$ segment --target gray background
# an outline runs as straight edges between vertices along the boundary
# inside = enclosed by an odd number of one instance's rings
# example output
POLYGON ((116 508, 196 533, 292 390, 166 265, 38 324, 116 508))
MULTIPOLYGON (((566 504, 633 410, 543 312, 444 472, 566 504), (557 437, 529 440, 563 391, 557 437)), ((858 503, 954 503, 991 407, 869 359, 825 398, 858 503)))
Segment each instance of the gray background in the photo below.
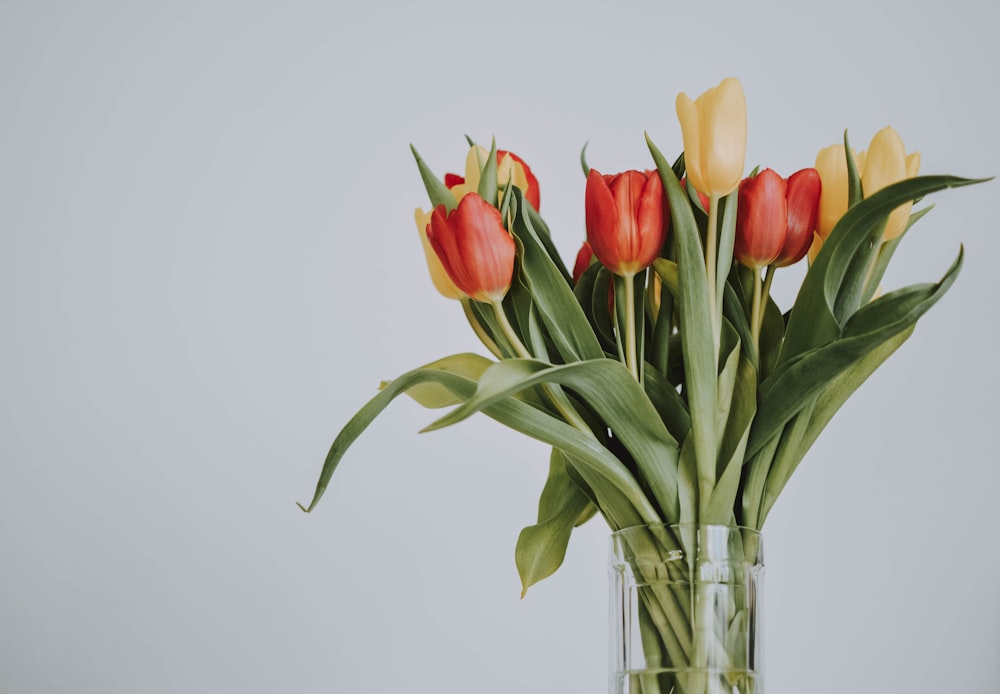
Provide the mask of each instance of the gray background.
MULTIPOLYGON (((590 164, 606 172, 650 166, 643 129, 670 154, 681 148, 673 101, 679 90, 695 95, 729 75, 741 77, 749 104, 748 162, 790 174, 849 128, 859 150, 889 122, 923 155, 922 173, 998 174, 997 2, 785 3, 576 2, 370 4, 219 2, 0 2, 0 692, 226 692, 606 692, 606 529, 596 520, 576 534, 563 569, 520 600, 512 549, 519 529, 532 521, 548 458, 544 447, 478 418, 445 432, 416 435, 435 415, 400 400, 350 452, 319 510, 307 517, 293 503, 308 498, 334 433, 384 379, 451 352, 480 350, 456 305, 436 295, 427 277, 411 213, 427 203, 407 146, 415 142, 436 172, 462 171, 465 134, 520 152, 541 179, 542 211, 568 258, 584 235, 579 149, 588 139, 590 164)), ((964 242, 969 256, 958 283, 898 354, 847 404, 793 479, 765 529, 768 558, 766 622, 768 692, 1000 692, 1000 556, 997 551, 997 437, 996 183, 935 195, 936 209, 907 239, 885 281, 888 287, 938 278, 964 242)), ((797 269, 776 279, 776 295, 787 306, 797 269)))

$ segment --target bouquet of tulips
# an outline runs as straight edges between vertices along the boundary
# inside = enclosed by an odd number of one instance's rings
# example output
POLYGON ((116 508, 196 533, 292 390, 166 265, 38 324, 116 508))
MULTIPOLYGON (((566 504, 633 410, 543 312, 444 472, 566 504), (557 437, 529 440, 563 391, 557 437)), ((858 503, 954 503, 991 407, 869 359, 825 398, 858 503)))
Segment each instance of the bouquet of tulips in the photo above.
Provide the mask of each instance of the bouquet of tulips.
MULTIPOLYGON (((414 149, 414 155, 433 208, 415 214, 433 283, 442 295, 459 301, 471 327, 493 357, 456 353, 393 379, 347 423, 329 450, 309 511, 317 504, 345 450, 393 398, 405 392, 426 408, 452 408, 426 429, 440 429, 479 412, 552 447, 548 478, 541 493, 537 521, 521 532, 514 554, 524 589, 554 572, 562 562, 572 530, 599 512, 613 530, 661 523, 761 527, 783 487, 825 425, 854 390, 911 335, 917 320, 945 293, 960 271, 962 252, 940 281, 881 293, 879 284, 898 244, 926 210, 910 209, 927 194, 976 181, 948 176, 916 176, 920 155, 908 153, 891 127, 877 133, 866 152, 855 153, 846 142, 821 150, 814 165, 784 178, 767 167, 745 177, 746 105, 739 81, 728 78, 694 100, 680 93, 676 104, 683 135, 683 152, 671 162, 647 136, 653 168, 606 175, 586 165, 586 239, 571 272, 559 257, 541 216, 538 182, 527 164, 511 152, 471 145, 464 176, 436 177, 414 149), (769 295, 774 273, 809 256, 809 266, 793 306, 783 311, 769 295)), ((668 646, 677 640, 661 626, 658 638, 668 646)))

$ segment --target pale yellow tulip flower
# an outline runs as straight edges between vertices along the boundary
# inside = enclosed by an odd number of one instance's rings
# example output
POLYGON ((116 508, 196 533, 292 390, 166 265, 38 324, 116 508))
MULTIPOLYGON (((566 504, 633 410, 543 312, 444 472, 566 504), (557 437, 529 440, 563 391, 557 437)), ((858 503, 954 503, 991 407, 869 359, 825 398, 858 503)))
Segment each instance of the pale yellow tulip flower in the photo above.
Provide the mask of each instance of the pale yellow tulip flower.
POLYGON ((719 85, 706 91, 694 101, 683 92, 676 97, 676 109, 682 130, 687 176, 695 189, 711 197, 720 198, 735 190, 743 177, 747 135, 747 119, 745 98, 740 82, 734 78, 726 78, 719 85))
MULTIPOLYGON (((892 184, 917 175, 920 164, 920 155, 918 151, 907 155, 902 139, 890 125, 875 134, 869 146, 866 159, 861 174, 862 186, 865 197, 869 197, 876 192, 892 184)), ((888 241, 900 236, 907 226, 912 207, 912 202, 899 206, 890 215, 882 239, 888 241)))

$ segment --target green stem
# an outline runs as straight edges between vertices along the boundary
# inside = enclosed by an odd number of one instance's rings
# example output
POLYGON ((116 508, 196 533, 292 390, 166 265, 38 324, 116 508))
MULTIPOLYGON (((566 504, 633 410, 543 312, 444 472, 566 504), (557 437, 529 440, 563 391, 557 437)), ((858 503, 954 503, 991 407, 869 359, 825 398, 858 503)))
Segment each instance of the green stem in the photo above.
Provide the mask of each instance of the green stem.
POLYGON ((635 299, 634 274, 627 274, 623 276, 625 281, 625 299, 626 309, 625 334, 626 340, 625 351, 627 368, 636 381, 640 381, 637 359, 636 329, 635 320, 635 299))
POLYGON ((709 303, 712 313, 711 319, 712 323, 715 361, 718 361, 720 346, 721 324, 721 315, 717 315, 717 257, 718 253, 717 242, 717 237, 719 197, 713 194, 709 199, 708 222, 706 241, 706 267, 709 296, 709 303))
MULTIPOLYGON (((557 409, 564 417, 567 422, 583 433, 596 440, 596 437, 591 429, 573 407, 565 394, 558 385, 548 384, 543 384, 542 388, 550 398, 557 409)), ((523 343, 511 324, 500 301, 495 301, 491 303, 501 328, 513 347, 518 356, 525 359, 532 359, 533 356, 523 343)))
POLYGON ((759 361, 759 340, 761 328, 761 318, 762 308, 761 304, 762 288, 762 282, 760 269, 755 267, 753 270, 753 295, 751 309, 751 335, 753 348, 753 352, 758 355, 759 361))
POLYGON ((466 317, 474 332, 488 350, 499 359, 503 358, 502 352, 496 343, 488 334, 476 316, 471 304, 471 300, 467 298, 462 298, 461 304, 466 317))

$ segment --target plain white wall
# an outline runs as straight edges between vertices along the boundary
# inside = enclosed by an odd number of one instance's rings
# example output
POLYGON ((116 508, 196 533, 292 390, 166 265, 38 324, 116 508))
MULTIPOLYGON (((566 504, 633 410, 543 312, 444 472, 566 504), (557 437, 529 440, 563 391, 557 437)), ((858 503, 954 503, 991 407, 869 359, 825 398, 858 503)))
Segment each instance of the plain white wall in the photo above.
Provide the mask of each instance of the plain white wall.
MULTIPOLYGON (((140 2, 48 3, 5 0, 0 9, 0 691, 14 694, 172 692, 606 692, 606 530, 598 519, 577 533, 561 571, 520 599, 512 551, 519 528, 532 522, 548 459, 546 449, 479 417, 445 432, 416 435, 436 414, 399 400, 350 451, 318 511, 307 517, 293 503, 309 499, 327 447, 338 429, 383 380, 448 353, 480 349, 455 304, 438 297, 428 281, 411 214, 427 203, 407 145, 414 142, 437 173, 462 170, 465 134, 512 149, 529 161, 541 181, 542 211, 569 259, 583 237, 583 178, 576 158, 587 140, 590 164, 607 171, 649 166, 644 129, 669 153, 681 149, 673 102, 678 91, 696 95, 730 74, 742 79, 750 111, 748 161, 791 174, 849 128, 858 149, 889 122, 923 155, 923 173, 998 174, 997 2, 627 2, 387 3, 140 2)), ((885 281, 890 286, 937 279, 964 242, 969 257, 957 284, 897 355, 846 405, 791 482, 767 525, 766 650, 768 693, 1000 692, 1000 555, 997 550, 997 437, 996 183, 935 195, 936 208, 908 237, 885 281)), ((794 272, 777 280, 777 297, 790 299, 794 272)))

